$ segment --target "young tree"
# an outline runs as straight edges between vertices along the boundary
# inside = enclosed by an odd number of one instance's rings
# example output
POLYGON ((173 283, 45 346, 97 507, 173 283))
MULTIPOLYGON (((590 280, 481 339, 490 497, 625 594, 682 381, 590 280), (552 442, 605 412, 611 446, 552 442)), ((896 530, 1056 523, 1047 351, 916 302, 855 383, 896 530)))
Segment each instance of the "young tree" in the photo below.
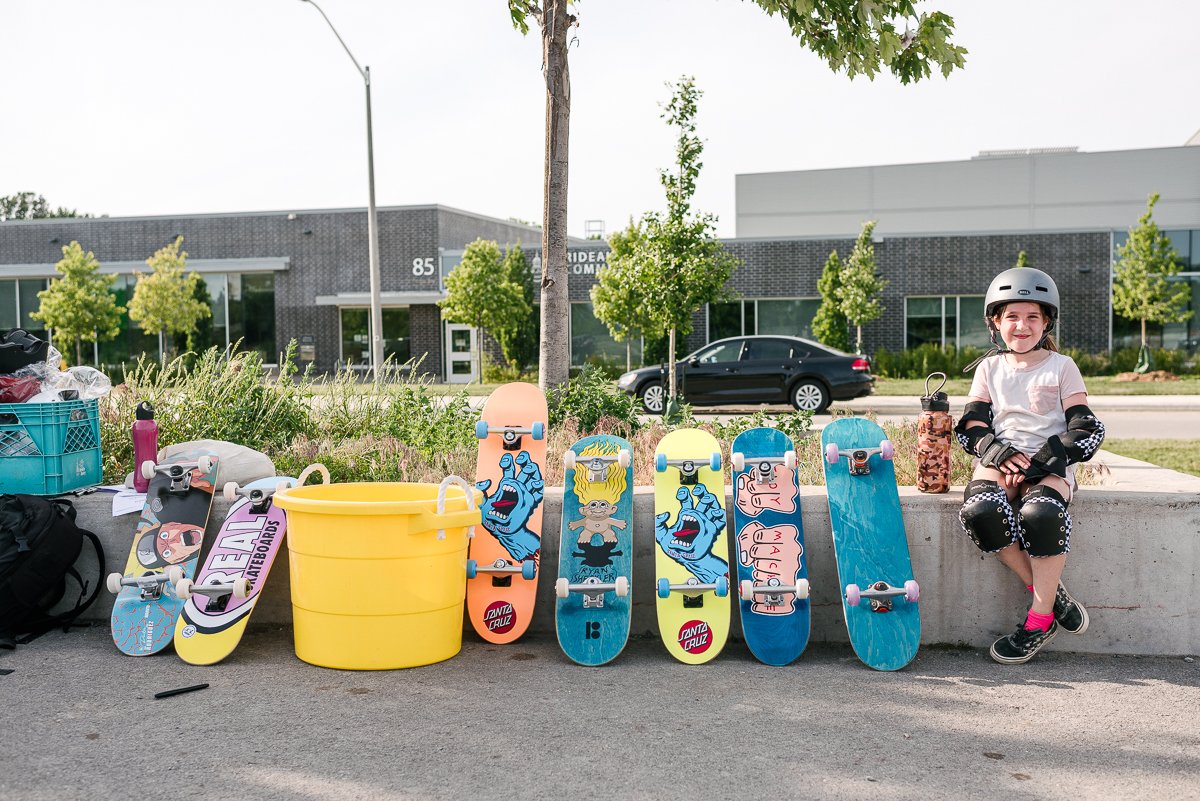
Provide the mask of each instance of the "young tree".
MULTIPOLYGON (((213 345, 213 331, 212 314, 197 320, 195 325, 187 332, 173 334, 173 344, 176 353, 187 352, 198 354, 213 345)), ((211 310, 213 306, 213 299, 206 283, 202 278, 195 283, 193 298, 211 310)))
POLYGON ((78 241, 62 247, 63 258, 55 265, 60 278, 52 280, 48 288, 38 293, 41 308, 29 316, 44 323, 59 341, 59 349, 66 351, 65 344, 74 341, 76 366, 82 363, 82 341, 95 342, 114 338, 119 334, 121 316, 125 309, 117 304, 111 288, 116 279, 116 275, 102 275, 98 273, 100 266, 92 251, 84 252, 78 241))
POLYGON ((849 321, 841 309, 840 294, 844 267, 835 249, 830 254, 817 285, 822 299, 821 304, 812 322, 812 332, 819 342, 842 351, 850 351, 849 332, 849 321))
POLYGON ((129 316, 145 333, 158 335, 160 358, 165 356, 165 334, 189 333, 201 318, 211 316, 211 308, 196 299, 196 286, 201 280, 197 273, 186 271, 187 253, 180 250, 184 237, 177 237, 174 242, 158 250, 146 263, 153 271, 149 274, 135 273, 137 280, 129 306, 129 316))
MULTIPOLYGON (((920 0, 753 0, 770 16, 778 15, 802 47, 812 50, 835 72, 844 71, 851 79, 862 74, 872 80, 884 68, 905 84, 929 77, 935 65, 945 77, 965 64, 966 49, 952 44, 953 18, 941 12, 916 13, 920 0)), ((507 0, 513 27, 527 35, 531 18, 541 29, 542 71, 546 89, 545 169, 542 256, 540 383, 544 389, 567 381, 569 365, 566 225, 567 221, 568 135, 571 97, 568 64, 568 32, 577 19, 567 11, 571 0, 507 0)))
POLYGON ((1020 250, 1014 268, 1025 268, 1030 267, 1026 251, 1020 250))
POLYGON ((842 284, 840 290, 841 311, 856 329, 856 353, 863 356, 862 326, 880 318, 884 310, 880 297, 888 282, 879 277, 876 271, 872 236, 876 221, 869 221, 864 224, 842 273, 842 284))
POLYGON ((631 342, 638 337, 661 335, 647 315, 647 288, 644 283, 644 269, 639 259, 645 252, 644 233, 639 225, 631 220, 628 227, 622 231, 615 232, 607 239, 610 249, 606 263, 597 273, 597 282, 590 290, 594 316, 607 326, 615 341, 626 343, 627 361, 626 370, 632 370, 631 342))
POLYGON ((482 343, 486 331, 497 332, 516 328, 531 312, 520 285, 511 280, 497 242, 477 239, 466 248, 461 262, 450 272, 445 281, 447 297, 439 302, 443 317, 450 322, 471 325, 477 329, 476 346, 476 359, 482 370, 482 343))
POLYGON ((660 180, 666 192, 667 212, 645 214, 641 228, 645 233, 634 257, 642 264, 643 305, 648 320, 655 329, 666 331, 668 335, 668 400, 677 397, 675 361, 677 336, 690 334, 693 314, 706 304, 733 298, 726 285, 733 271, 741 264, 715 236, 715 214, 691 214, 690 204, 702 164, 699 159, 704 145, 696 135, 695 117, 701 92, 690 77, 684 77, 676 84, 662 117, 678 130, 675 171, 661 170, 660 180))
POLYGON ((1167 236, 1160 231, 1152 216, 1160 194, 1149 195, 1146 212, 1139 218, 1138 225, 1130 230, 1126 242, 1119 246, 1113 274, 1112 297, 1113 309, 1119 316, 1141 322, 1141 346, 1136 372, 1147 372, 1151 367, 1147 336, 1147 322, 1164 324, 1182 322, 1190 319, 1193 313, 1186 309, 1191 295, 1190 282, 1170 280, 1181 271, 1176 252, 1167 236))
POLYGON ((496 328, 494 333, 508 366, 522 374, 536 357, 537 335, 538 321, 535 314, 533 276, 532 269, 519 242, 515 247, 510 245, 505 254, 502 267, 509 280, 521 288, 524 300, 529 311, 516 325, 510 328, 496 328))

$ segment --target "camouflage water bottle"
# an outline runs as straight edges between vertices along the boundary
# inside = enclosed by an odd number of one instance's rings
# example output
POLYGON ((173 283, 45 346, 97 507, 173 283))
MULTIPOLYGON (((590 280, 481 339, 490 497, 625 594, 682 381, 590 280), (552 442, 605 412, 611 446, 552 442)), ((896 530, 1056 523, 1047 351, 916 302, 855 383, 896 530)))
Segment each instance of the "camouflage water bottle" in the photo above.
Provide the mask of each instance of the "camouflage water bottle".
POLYGON ((918 420, 917 488, 925 493, 943 493, 949 491, 953 421, 949 412, 948 395, 940 389, 946 384, 946 374, 937 371, 927 377, 925 385, 925 395, 921 397, 922 411, 918 420), (929 392, 930 379, 941 376, 941 383, 936 391, 929 392))

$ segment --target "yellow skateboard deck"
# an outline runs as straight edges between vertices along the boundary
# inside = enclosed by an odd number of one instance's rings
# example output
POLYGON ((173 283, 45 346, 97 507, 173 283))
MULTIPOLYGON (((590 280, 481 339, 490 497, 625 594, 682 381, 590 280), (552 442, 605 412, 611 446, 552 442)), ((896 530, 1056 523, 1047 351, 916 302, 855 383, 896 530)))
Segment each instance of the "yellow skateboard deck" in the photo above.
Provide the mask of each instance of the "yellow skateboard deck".
POLYGON ((724 477, 721 464, 720 445, 710 433, 695 429, 679 429, 665 436, 659 443, 655 458, 655 552, 657 612, 660 635, 670 654, 683 663, 698 664, 712 660, 722 649, 729 634, 731 613, 724 477))

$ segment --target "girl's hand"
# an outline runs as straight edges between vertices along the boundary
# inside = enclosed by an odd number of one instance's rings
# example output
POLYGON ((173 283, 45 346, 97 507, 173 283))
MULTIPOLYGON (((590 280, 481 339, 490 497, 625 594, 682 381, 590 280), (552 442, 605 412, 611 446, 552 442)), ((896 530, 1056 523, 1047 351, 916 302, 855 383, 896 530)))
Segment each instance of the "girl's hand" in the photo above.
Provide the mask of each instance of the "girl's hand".
POLYGON ((1017 453, 1000 464, 999 468, 1006 477, 1013 475, 1023 479, 1024 471, 1031 466, 1030 458, 1026 455, 1022 453, 1017 453))

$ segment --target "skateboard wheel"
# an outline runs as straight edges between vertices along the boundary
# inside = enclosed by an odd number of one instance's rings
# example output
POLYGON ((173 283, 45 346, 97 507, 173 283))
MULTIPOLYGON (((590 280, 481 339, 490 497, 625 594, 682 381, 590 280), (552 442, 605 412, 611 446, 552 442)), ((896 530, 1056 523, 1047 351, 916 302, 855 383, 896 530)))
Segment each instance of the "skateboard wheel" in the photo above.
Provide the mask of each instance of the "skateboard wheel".
POLYGON ((109 592, 115 595, 121 592, 123 575, 119 573, 110 573, 107 578, 107 588, 109 592))
POLYGON ((227 482, 223 488, 223 496, 227 502, 233 503, 237 497, 238 486, 236 482, 227 482))
POLYGON ((807 599, 809 596, 809 581, 806 579, 797 579, 795 587, 795 595, 797 599, 807 599))
POLYGON ((235 598, 242 599, 248 597, 250 590, 250 581, 244 576, 234 580, 232 593, 235 598))
POLYGON ((466 563, 466 575, 468 579, 474 579, 477 575, 477 562, 473 559, 468 559, 466 563))
POLYGON ((155 462, 148 460, 143 462, 140 467, 140 471, 143 478, 148 479, 153 478, 155 471, 155 462))
POLYGON ((655 466, 656 472, 665 472, 667 468, 667 459, 666 454, 660 453, 655 456, 655 466))
POLYGON ((740 598, 744 601, 753 601, 754 597, 753 588, 753 582, 750 580, 744 580, 740 582, 739 589, 740 598))
POLYGON ((722 460, 720 452, 711 453, 709 464, 710 468, 714 471, 720 471, 722 466, 722 460))
POLYGON ((845 598, 848 605, 853 606, 858 606, 861 599, 861 592, 859 586, 856 584, 848 584, 845 589, 845 598))
POLYGON ((619 467, 626 470, 632 463, 632 455, 630 449, 621 449, 618 454, 618 458, 617 459, 619 467))
POLYGON ((797 460, 796 453, 794 450, 790 450, 784 453, 784 465, 787 470, 795 470, 797 467, 797 460))
POLYGON ((166 573, 167 581, 172 584, 176 584, 183 579, 183 569, 177 565, 173 565, 166 569, 166 573))
POLYGON ((198 469, 203 473, 210 473, 213 469, 214 461, 210 455, 201 455, 197 461, 198 469))
POLYGON ((735 452, 731 454, 731 462, 732 468, 735 472, 745 470, 745 461, 744 454, 740 452, 735 452))
POLYGON ((618 576, 615 581, 615 596, 622 598, 629 596, 629 579, 624 576, 618 576))
POLYGON ((569 595, 568 580, 565 578, 558 578, 555 583, 555 594, 558 599, 566 599, 569 595))
POLYGON ((836 464, 840 459, 839 449, 836 443, 828 443, 825 449, 825 458, 827 463, 832 464, 836 464))
POLYGON ((726 576, 717 577, 715 589, 715 595, 718 597, 726 597, 729 593, 729 582, 726 576))
POLYGON ((526 580, 534 580, 536 573, 536 565, 534 561, 530 560, 526 560, 522 562, 521 576, 526 580))
POLYGON ((479 439, 485 439, 489 434, 487 421, 479 420, 475 425, 475 436, 479 439))
POLYGON ((177 597, 183 600, 186 600, 190 598, 192 594, 193 581, 190 579, 182 579, 174 585, 174 590, 177 597))
POLYGON ((535 422, 531 427, 531 432, 533 440, 542 440, 545 436, 545 424, 542 422, 535 422))
POLYGON ((564 468, 567 470, 575 469, 576 465, 576 453, 572 450, 567 450, 564 454, 564 468))
POLYGON ((668 579, 664 578, 660 578, 657 582, 657 591, 658 597, 664 599, 670 597, 670 583, 668 579))
POLYGON ((907 580, 904 586, 906 599, 910 602, 918 602, 920 592, 918 583, 914 580, 907 580))
POLYGON ((880 444, 880 449, 881 457, 885 460, 892 460, 894 456, 894 447, 892 441, 884 439, 880 444))

